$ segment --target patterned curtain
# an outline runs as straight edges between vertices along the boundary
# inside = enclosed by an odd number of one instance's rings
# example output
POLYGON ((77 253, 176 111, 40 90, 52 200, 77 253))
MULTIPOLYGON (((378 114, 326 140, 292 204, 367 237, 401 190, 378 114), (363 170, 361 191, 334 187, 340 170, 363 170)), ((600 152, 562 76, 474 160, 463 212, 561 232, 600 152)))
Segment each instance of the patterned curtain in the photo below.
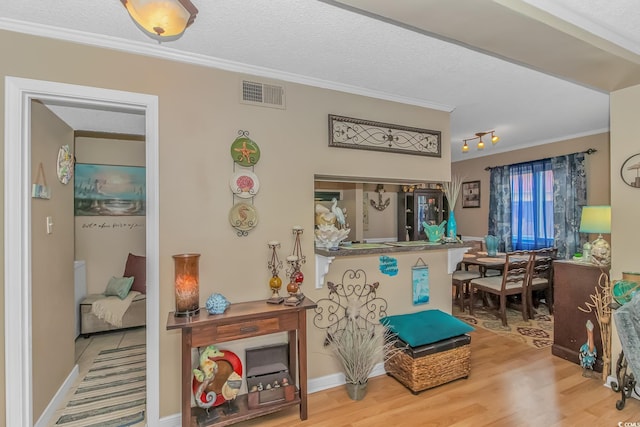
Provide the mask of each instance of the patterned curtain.
POLYGON ((500 242, 498 250, 507 252, 512 250, 511 237, 511 191, 509 166, 492 167, 490 177, 490 198, 488 228, 488 233, 498 237, 500 242))
POLYGON ((577 153, 568 155, 551 158, 554 180, 554 239, 555 245, 558 249, 558 258, 570 259, 586 240, 586 237, 581 240, 579 230, 582 207, 586 205, 587 199, 586 178, 584 161, 585 153, 577 153))

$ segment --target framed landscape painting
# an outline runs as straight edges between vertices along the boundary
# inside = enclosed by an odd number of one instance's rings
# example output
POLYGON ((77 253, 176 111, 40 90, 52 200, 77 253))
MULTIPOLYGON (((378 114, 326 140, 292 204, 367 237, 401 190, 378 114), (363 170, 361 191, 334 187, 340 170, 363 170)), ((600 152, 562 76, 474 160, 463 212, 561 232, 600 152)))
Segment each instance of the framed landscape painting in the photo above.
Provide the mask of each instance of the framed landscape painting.
POLYGON ((145 167, 89 164, 75 164, 74 198, 74 216, 146 216, 146 180, 145 167))

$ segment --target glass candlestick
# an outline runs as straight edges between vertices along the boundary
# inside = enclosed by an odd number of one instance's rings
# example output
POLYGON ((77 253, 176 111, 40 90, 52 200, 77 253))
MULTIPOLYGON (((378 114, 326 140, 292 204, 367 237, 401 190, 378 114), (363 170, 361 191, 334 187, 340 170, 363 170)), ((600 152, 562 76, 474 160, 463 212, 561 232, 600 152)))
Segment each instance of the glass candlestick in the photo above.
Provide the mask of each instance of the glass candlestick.
POLYGON ((282 281, 278 274, 279 271, 282 267, 282 261, 279 260, 277 253, 277 249, 280 248, 280 243, 276 241, 272 241, 267 244, 271 251, 271 258, 268 263, 268 267, 271 272, 272 276, 269 281, 269 285, 272 292, 271 297, 267 301, 268 303, 279 304, 283 302, 284 298, 279 295, 279 291, 282 285, 282 281))

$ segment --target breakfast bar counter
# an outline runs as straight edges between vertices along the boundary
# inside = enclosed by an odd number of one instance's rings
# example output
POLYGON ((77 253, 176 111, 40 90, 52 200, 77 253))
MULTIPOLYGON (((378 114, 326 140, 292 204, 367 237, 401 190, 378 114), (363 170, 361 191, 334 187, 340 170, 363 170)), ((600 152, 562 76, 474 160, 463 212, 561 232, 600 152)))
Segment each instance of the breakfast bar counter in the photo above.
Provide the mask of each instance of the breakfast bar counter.
POLYGON ((420 241, 408 241, 396 242, 374 243, 357 243, 341 246, 337 250, 320 248, 315 248, 315 254, 327 257, 355 256, 360 255, 370 255, 385 254, 401 252, 413 252, 418 251, 441 250, 462 249, 465 253, 471 246, 464 243, 433 243, 424 240, 420 241))
POLYGON ((316 274, 316 288, 322 288, 324 281, 324 277, 329 272, 329 268, 333 261, 337 259, 348 259, 348 257, 361 257, 390 256, 408 254, 427 254, 434 251, 447 251, 447 271, 450 275, 455 271, 458 263, 462 261, 464 253, 471 249, 471 245, 464 243, 434 243, 423 240, 421 241, 409 241, 377 243, 356 243, 334 249, 315 248, 316 274))

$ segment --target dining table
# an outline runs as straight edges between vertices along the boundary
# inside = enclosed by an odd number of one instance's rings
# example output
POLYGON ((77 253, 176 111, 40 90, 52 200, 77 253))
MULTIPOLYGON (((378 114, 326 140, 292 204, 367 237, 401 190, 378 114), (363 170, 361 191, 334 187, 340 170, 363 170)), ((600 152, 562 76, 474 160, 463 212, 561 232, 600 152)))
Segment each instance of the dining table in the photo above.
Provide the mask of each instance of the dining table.
POLYGON ((504 267, 506 260, 506 253, 502 252, 497 252, 495 256, 489 256, 486 251, 477 251, 479 252, 465 253, 461 262, 465 269, 467 271, 469 266, 477 266, 483 278, 486 276, 488 270, 497 270, 501 273, 504 267))

